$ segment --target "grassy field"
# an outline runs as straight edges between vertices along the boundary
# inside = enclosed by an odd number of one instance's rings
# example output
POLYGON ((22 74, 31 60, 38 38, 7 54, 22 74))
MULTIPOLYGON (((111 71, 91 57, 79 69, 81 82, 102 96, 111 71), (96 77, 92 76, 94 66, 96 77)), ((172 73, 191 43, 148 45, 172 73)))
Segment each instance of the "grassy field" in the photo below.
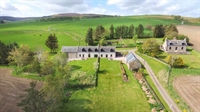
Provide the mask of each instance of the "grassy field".
MULTIPOLYGON (((86 45, 85 41, 85 36, 88 28, 91 27, 95 29, 97 25, 103 25, 108 31, 110 26, 112 23, 115 27, 121 25, 128 25, 128 26, 132 24, 137 28, 138 24, 143 24, 144 28, 147 24, 151 24, 153 26, 157 24, 169 24, 173 23, 175 24, 179 24, 179 21, 177 21, 173 19, 155 18, 147 16, 133 16, 131 17, 123 17, 103 18, 95 18, 78 20, 68 21, 61 21, 41 22, 17 22, 2 24, 0 26, 1 30, 0 31, 0 40, 6 43, 9 43, 16 42, 19 44, 25 44, 29 45, 31 49, 35 49, 36 47, 40 47, 46 49, 47 51, 47 47, 45 45, 45 41, 50 33, 55 33, 58 39, 59 43, 59 50, 62 46, 66 45, 71 46, 83 45, 86 45)), ((124 41, 121 43, 125 43, 128 41, 124 41)), ((150 32, 147 30, 145 30, 145 32, 150 32)))
MULTIPOLYGON (((96 88, 89 88, 80 90, 75 92, 71 97, 68 102, 65 106, 64 110, 67 111, 80 112, 96 111, 95 112, 129 112, 133 111, 138 112, 145 112, 150 111, 150 107, 147 101, 146 97, 144 93, 141 89, 138 83, 134 77, 133 77, 131 72, 126 69, 129 77, 129 82, 124 82, 122 79, 120 67, 120 62, 118 61, 110 61, 106 59, 101 59, 101 65, 98 83, 98 87, 96 88)), ((96 59, 90 59, 86 61, 75 61, 68 63, 71 65, 81 66, 83 67, 79 69, 86 70, 92 70, 90 69, 89 69, 93 63, 96 59), (89 66, 84 66, 83 62, 84 63, 91 63, 86 65, 88 65, 89 66)))

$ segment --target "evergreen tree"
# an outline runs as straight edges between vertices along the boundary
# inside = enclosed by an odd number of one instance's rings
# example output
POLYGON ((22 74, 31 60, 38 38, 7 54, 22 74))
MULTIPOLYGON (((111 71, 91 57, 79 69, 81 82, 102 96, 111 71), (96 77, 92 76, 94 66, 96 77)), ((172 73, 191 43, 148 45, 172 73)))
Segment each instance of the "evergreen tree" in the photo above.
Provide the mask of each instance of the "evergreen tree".
POLYGON ((137 28, 135 29, 136 31, 137 36, 138 34, 138 37, 141 37, 143 33, 144 29, 142 24, 139 24, 137 28))
POLYGON ((1 20, 0 23, 3 24, 5 23, 4 20, 1 20))
POLYGON ((33 81, 31 82, 30 83, 30 88, 23 90, 27 93, 25 95, 19 96, 25 99, 22 99, 20 103, 19 103, 16 105, 22 107, 22 111, 23 110, 26 112, 47 112, 49 107, 51 106, 51 101, 49 100, 47 101, 45 100, 46 94, 44 91, 40 91, 36 89, 36 85, 38 83, 33 81))
POLYGON ((114 39, 114 29, 113 24, 111 24, 110 29, 110 39, 114 39))
POLYGON ((163 25, 156 25, 153 31, 153 36, 156 37, 164 37, 164 29, 163 25))
POLYGON ((85 42, 89 44, 87 45, 93 45, 94 41, 93 43, 93 32, 92 28, 89 28, 86 35, 85 42))
POLYGON ((13 50, 15 47, 18 48, 18 44, 17 43, 7 44, 7 45, 0 41, 0 64, 8 64, 8 60, 7 59, 9 55, 9 52, 13 50))
POLYGON ((129 36, 127 37, 132 38, 133 38, 134 34, 134 27, 132 23, 129 27, 129 36))
POLYGON ((47 39, 45 44, 49 49, 50 47, 51 53, 57 52, 56 51, 58 47, 58 42, 57 38, 55 34, 50 34, 47 39))
POLYGON ((95 35, 95 39, 99 41, 102 37, 105 31, 105 29, 102 25, 98 25, 96 28, 95 35))

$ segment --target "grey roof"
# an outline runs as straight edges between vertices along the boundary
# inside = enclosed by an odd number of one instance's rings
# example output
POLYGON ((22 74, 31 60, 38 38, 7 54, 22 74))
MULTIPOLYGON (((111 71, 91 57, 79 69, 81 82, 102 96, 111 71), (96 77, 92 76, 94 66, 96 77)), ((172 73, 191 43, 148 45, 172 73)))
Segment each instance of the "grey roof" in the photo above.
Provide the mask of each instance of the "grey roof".
POLYGON ((188 43, 184 40, 168 40, 167 43, 168 46, 186 46, 187 44, 188 43))
POLYGON ((125 56, 126 60, 126 63, 130 63, 136 60, 137 60, 137 59, 133 53, 131 52, 125 56))
POLYGON ((63 52, 67 52, 71 53, 76 52, 78 51, 78 47, 76 46, 63 46, 61 50, 63 52))
POLYGON ((97 46, 63 46, 61 51, 64 52, 100 52, 98 51, 103 52, 115 52, 115 46, 101 46, 100 48, 97 46))

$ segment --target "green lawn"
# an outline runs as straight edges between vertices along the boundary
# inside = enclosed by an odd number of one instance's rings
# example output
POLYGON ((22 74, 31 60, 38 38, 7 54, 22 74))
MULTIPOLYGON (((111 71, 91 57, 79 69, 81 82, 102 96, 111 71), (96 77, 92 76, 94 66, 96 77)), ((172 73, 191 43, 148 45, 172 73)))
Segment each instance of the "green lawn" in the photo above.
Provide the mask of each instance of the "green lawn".
MULTIPOLYGON (((139 85, 132 75, 131 71, 127 71, 129 78, 129 82, 126 82, 122 81, 122 79, 120 67, 120 62, 118 61, 112 61, 105 59, 101 59, 101 64, 100 73, 98 77, 98 87, 96 88, 89 88, 80 90, 75 92, 71 97, 63 110, 72 112, 89 112, 87 111, 96 112, 145 112, 150 111, 150 107, 148 103, 147 104, 147 99, 144 93, 141 89, 139 85)), ((89 59, 86 61, 75 61, 68 63, 71 65, 82 66, 81 70, 86 70, 86 71, 93 66, 93 62, 97 59, 89 59), (82 63, 87 63, 87 66, 86 66, 82 63)))

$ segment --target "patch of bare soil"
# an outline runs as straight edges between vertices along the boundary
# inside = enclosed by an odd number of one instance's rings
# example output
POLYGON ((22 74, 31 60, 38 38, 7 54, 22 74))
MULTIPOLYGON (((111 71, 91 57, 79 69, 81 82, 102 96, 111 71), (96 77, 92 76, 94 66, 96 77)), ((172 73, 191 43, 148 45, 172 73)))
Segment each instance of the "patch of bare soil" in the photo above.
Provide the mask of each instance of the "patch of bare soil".
MULTIPOLYGON (((16 105, 22 100, 18 97, 23 94, 24 94, 24 91, 22 90, 29 88, 29 83, 32 81, 29 79, 27 79, 15 77, 11 75, 12 71, 11 69, 5 68, 0 68, 0 111, 3 112, 24 112, 17 106, 16 105)), ((41 88, 42 86, 42 82, 38 82, 37 84, 37 88, 41 88)))
POLYGON ((184 25, 180 25, 178 26, 177 27, 177 28, 179 32, 179 34, 183 34, 189 37, 190 41, 190 43, 194 44, 193 45, 193 48, 199 52, 200 52, 200 26, 192 26, 184 25))
POLYGON ((200 110, 200 76, 182 76, 184 77, 175 78, 173 82, 173 85, 175 89, 183 99, 189 106, 191 108, 192 112, 199 112, 200 110))

